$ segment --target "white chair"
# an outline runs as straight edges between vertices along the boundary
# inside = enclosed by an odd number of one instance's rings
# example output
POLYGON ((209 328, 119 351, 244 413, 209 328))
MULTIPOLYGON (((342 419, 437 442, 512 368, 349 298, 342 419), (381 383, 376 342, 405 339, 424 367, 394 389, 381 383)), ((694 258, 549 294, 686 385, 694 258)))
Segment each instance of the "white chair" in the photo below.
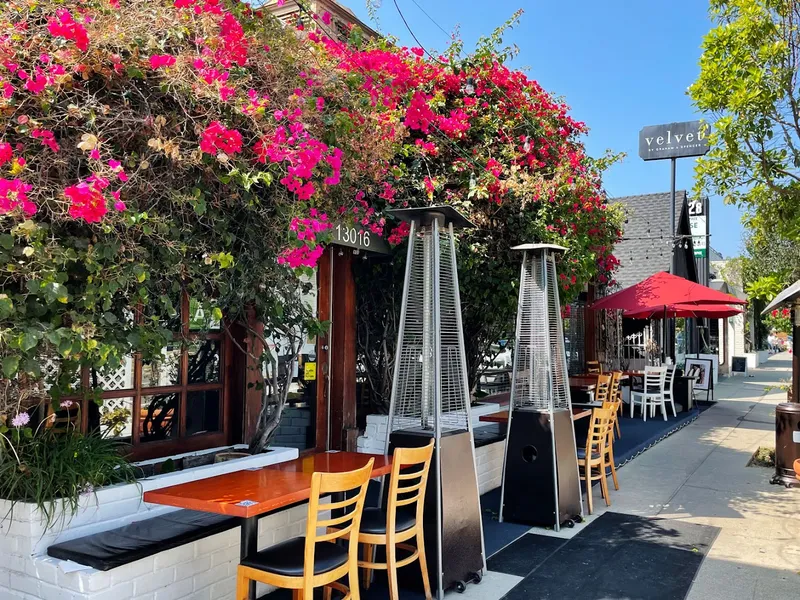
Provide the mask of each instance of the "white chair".
POLYGON ((667 371, 667 367, 663 366, 659 367, 646 366, 645 370, 643 390, 637 391, 631 391, 630 412, 630 417, 633 417, 635 404, 639 404, 642 408, 642 416, 645 422, 647 418, 648 404, 653 412, 654 411, 656 403, 660 404, 664 420, 667 421, 666 409, 664 403, 664 389, 667 371))
POLYGON ((664 404, 668 403, 672 406, 673 417, 677 416, 673 393, 676 370, 675 364, 667 367, 667 375, 665 381, 668 385, 665 385, 664 392, 664 404))

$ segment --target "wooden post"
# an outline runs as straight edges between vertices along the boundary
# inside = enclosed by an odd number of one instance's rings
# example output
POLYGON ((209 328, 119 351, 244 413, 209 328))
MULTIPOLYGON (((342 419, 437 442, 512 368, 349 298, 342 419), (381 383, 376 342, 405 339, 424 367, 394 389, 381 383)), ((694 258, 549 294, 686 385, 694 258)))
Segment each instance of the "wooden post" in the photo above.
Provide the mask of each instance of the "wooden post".
POLYGON ((330 336, 330 402, 331 438, 329 442, 330 449, 338 450, 355 451, 358 432, 356 421, 356 299, 355 282, 352 269, 353 254, 351 250, 345 249, 340 257, 338 249, 334 248, 332 252, 333 268, 332 289, 333 297, 332 322, 330 336))
MULTIPOLYGON (((331 328, 324 334, 319 336, 317 343, 317 385, 316 428, 315 445, 317 450, 324 451, 331 449, 328 438, 329 422, 328 400, 330 376, 330 350, 331 328)), ((332 275, 332 253, 337 250, 330 245, 324 252, 320 259, 317 270, 317 312, 319 320, 323 322, 331 320, 332 275)))

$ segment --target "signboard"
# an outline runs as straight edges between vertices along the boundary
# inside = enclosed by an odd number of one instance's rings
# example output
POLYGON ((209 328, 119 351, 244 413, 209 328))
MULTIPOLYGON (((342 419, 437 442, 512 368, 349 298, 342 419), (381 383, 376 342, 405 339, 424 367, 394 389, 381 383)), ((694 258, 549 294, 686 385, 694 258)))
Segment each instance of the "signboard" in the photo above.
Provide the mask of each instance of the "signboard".
POLYGON ((742 373, 746 375, 748 374, 747 363, 747 358, 739 356, 732 356, 732 373, 742 373))
POLYGON ((374 233, 360 225, 342 223, 338 223, 334 226, 332 244, 366 251, 379 254, 390 254, 390 249, 388 243, 380 236, 374 233))
POLYGON ((643 127, 639 134, 639 156, 645 160, 656 160, 700 156, 706 154, 709 150, 707 134, 700 120, 643 127))
POLYGON ((695 258, 705 258, 707 255, 707 239, 708 227, 707 216, 705 210, 705 202, 701 199, 688 200, 689 216, 695 258))
POLYGON ((303 377, 305 381, 311 381, 316 380, 316 362, 305 362, 304 365, 304 377, 303 377))

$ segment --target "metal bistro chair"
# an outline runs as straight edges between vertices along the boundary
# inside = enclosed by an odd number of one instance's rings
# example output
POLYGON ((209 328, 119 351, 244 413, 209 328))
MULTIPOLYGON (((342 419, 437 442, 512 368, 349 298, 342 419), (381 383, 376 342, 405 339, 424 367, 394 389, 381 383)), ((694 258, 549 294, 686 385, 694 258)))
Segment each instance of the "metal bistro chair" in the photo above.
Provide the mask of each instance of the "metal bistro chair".
POLYGON ((645 371, 643 386, 641 390, 631 391, 630 414, 632 419, 634 412, 634 408, 638 403, 642 408, 643 421, 647 419, 648 406, 652 412, 651 416, 655 416, 655 407, 656 403, 660 404, 664 420, 668 420, 664 403, 664 388, 667 370, 666 366, 646 366, 645 371))
POLYGON ((389 599, 399 600, 397 569, 419 560, 426 600, 432 599, 425 550, 423 528, 423 516, 427 481, 434 448, 434 440, 426 446, 417 448, 398 448, 394 451, 386 511, 380 508, 368 508, 364 510, 358 540, 363 546, 363 560, 357 564, 363 569, 363 589, 369 589, 374 569, 386 570, 389 584, 389 599), (373 556, 374 546, 386 546, 386 563, 375 562, 373 556), (401 549, 411 554, 401 559, 397 560, 397 549, 401 549), (416 538, 416 547, 406 542, 416 538))
POLYGON ((676 374, 676 365, 667 366, 667 375, 665 380, 664 397, 664 403, 670 403, 674 417, 678 416, 677 415, 674 399, 674 386, 676 374))
POLYGON ((585 447, 578 449, 578 462, 581 481, 586 481, 586 495, 589 515, 593 513, 592 482, 600 481, 602 495, 609 507, 610 503, 607 481, 608 454, 606 450, 612 425, 612 418, 611 410, 605 409, 593 409, 585 447))
POLYGON ((345 537, 352 531, 359 532, 368 484, 371 476, 374 459, 370 459, 363 468, 343 473, 313 473, 312 478, 305 538, 300 537, 281 542, 241 561, 237 573, 237 600, 247 600, 249 583, 253 580, 281 588, 293 590, 293 600, 313 600, 313 588, 325 586, 324 595, 326 600, 330 600, 333 588, 345 595, 342 600, 359 600, 358 571, 358 536, 352 536, 346 546, 337 546, 336 541, 345 537), (359 491, 347 499, 320 505, 320 497, 332 494, 343 494, 354 490, 359 491), (343 510, 344 516, 320 519, 319 512, 343 510), (340 526, 350 521, 347 525, 339 529, 319 535, 318 530, 324 531, 329 527, 340 526), (337 581, 346 575, 350 588, 337 581))

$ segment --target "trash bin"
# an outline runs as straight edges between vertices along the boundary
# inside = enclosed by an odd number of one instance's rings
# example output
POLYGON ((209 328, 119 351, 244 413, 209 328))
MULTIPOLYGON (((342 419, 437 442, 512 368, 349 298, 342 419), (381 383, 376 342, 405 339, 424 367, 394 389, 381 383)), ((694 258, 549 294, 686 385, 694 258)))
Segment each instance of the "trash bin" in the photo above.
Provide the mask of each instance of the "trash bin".
POLYGON ((794 462, 800 458, 800 403, 781 403, 776 406, 776 450, 775 454, 776 472, 770 483, 781 484, 787 487, 800 485, 793 467, 794 462))

